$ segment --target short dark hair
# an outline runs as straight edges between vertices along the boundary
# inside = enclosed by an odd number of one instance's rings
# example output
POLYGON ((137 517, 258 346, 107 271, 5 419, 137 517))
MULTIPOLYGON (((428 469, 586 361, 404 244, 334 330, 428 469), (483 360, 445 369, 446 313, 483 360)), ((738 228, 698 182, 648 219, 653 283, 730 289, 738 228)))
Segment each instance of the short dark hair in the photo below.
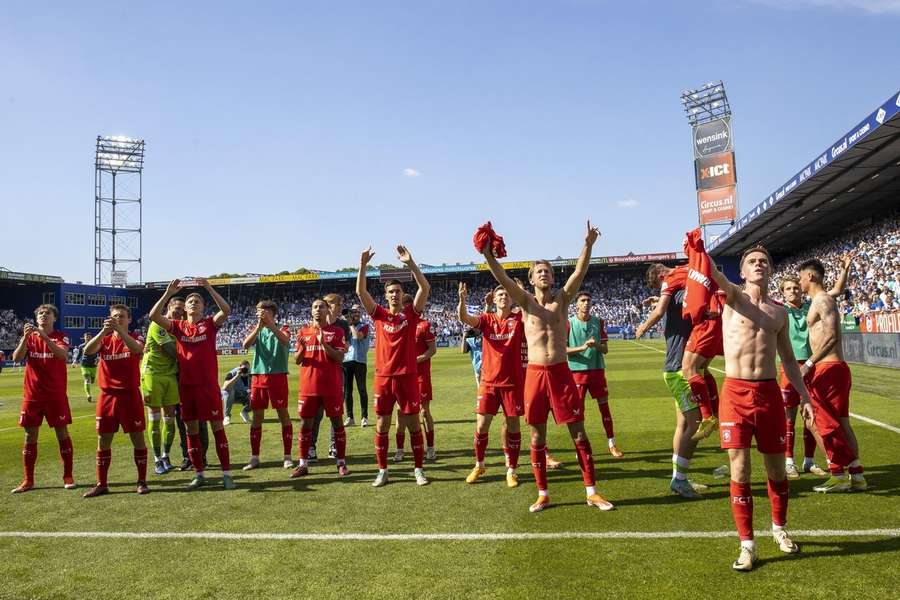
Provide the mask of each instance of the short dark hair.
POLYGON ((118 310, 125 310, 128 316, 130 320, 131 317, 131 312, 129 308, 124 304, 114 304, 109 306, 109 312, 111 315, 113 311, 118 310))
POLYGON ((169 299, 168 303, 175 302, 173 301, 178 301, 185 302, 185 298, 182 296, 174 296, 169 299))
POLYGON ((199 293, 195 292, 188 294, 186 298, 185 297, 185 302, 193 297, 196 297, 200 299, 204 304, 205 306, 206 302, 206 301, 204 297, 199 293))
POLYGON ((581 291, 576 295, 575 299, 576 301, 580 299, 581 297, 585 297, 592 298, 591 294, 589 292, 585 291, 581 291))
POLYGON ((817 259, 810 259, 803 262, 799 265, 799 271, 801 272, 805 270, 812 270, 817 276, 820 282, 824 281, 825 273, 825 267, 821 261, 817 259))
POLYGON ((273 315, 277 316, 278 312, 277 304, 271 300, 263 300, 257 303, 257 308, 265 310, 269 310, 272 311, 273 315))
POLYGON ((774 269, 774 264, 771 255, 767 249, 763 246, 761 244, 757 244, 743 252, 740 259, 739 266, 742 267, 747 256, 753 253, 763 253, 767 258, 770 267, 774 269))
POLYGON ((34 313, 36 317, 38 313, 41 309, 47 309, 51 311, 54 315, 54 319, 57 320, 59 319, 59 312, 56 306, 49 303, 45 303, 40 305, 36 308, 34 313))
POLYGON ((391 279, 384 286, 385 290, 390 287, 394 285, 398 285, 401 286, 401 291, 402 289, 402 283, 400 280, 396 279, 391 279))

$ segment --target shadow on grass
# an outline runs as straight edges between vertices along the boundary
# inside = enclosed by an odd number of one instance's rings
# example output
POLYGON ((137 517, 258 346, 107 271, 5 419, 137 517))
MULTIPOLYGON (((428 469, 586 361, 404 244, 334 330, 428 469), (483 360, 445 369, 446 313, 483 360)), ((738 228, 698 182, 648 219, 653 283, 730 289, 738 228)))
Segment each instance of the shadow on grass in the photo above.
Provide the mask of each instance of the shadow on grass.
POLYGON ((900 551, 900 537, 863 541, 840 539, 829 541, 798 541, 801 551, 793 555, 786 555, 782 557, 760 559, 756 564, 758 568, 770 563, 775 563, 785 560, 793 561, 807 559, 832 557, 843 558, 849 555, 863 555, 887 553, 895 553, 900 551))

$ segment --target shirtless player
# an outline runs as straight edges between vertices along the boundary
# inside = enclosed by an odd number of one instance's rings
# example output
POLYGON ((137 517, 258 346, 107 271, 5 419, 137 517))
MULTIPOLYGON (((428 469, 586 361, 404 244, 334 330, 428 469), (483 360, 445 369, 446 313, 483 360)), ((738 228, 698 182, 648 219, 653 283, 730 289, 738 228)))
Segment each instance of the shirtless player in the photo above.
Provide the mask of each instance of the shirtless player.
POLYGON ((751 571, 757 558, 752 520, 753 502, 750 483, 750 440, 756 436, 757 450, 763 454, 768 480, 768 494, 771 506, 773 536, 782 552, 795 553, 800 549, 789 537, 785 530, 788 502, 788 483, 784 463, 785 435, 784 407, 776 377, 775 353, 780 356, 788 379, 800 395, 800 411, 807 423, 813 420, 813 409, 789 339, 786 310, 768 298, 768 287, 772 266, 770 255, 765 248, 758 246, 744 252, 740 262, 741 276, 745 282, 743 288, 731 283, 718 269, 712 269, 712 278, 727 295, 722 317, 726 376, 720 395, 719 415, 721 447, 728 450, 731 471, 730 498, 732 512, 741 542, 741 551, 732 568, 739 571, 751 571))
POLYGON ((484 246, 483 255, 494 277, 506 290, 510 298, 521 307, 525 321, 525 334, 528 344, 528 365, 525 377, 525 417, 532 429, 531 452, 532 465, 539 493, 538 499, 530 508, 531 513, 541 511, 550 505, 547 482, 545 446, 548 414, 552 411, 556 423, 567 425, 575 446, 585 485, 588 505, 605 511, 613 509, 613 505, 596 492, 592 451, 584 426, 584 402, 579 395, 567 361, 567 336, 568 306, 573 300, 587 272, 592 247, 601 233, 588 222, 585 243, 573 273, 562 288, 556 292, 550 291, 554 280, 552 267, 548 261, 536 260, 529 270, 529 279, 536 291, 533 296, 511 279, 494 255, 490 245, 484 246))

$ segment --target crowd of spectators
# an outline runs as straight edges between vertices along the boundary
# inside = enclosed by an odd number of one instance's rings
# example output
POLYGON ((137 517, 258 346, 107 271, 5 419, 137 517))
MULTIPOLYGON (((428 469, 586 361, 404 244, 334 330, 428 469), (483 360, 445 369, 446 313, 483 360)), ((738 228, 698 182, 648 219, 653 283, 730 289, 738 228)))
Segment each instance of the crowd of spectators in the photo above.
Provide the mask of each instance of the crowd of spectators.
POLYGON ((0 348, 8 348, 15 347, 18 343, 21 336, 24 324, 22 320, 18 318, 12 310, 8 309, 4 309, 0 311, 0 348))
POLYGON ((872 224, 864 224, 839 237, 830 239, 808 249, 785 258, 778 262, 773 282, 772 292, 780 298, 776 287, 784 276, 797 274, 798 268, 803 261, 814 258, 821 260, 826 266, 826 287, 831 285, 840 267, 842 257, 850 252, 852 256, 848 287, 839 301, 841 311, 846 315, 852 315, 858 319, 867 312, 877 311, 898 310, 900 306, 897 299, 900 295, 900 211, 872 224))

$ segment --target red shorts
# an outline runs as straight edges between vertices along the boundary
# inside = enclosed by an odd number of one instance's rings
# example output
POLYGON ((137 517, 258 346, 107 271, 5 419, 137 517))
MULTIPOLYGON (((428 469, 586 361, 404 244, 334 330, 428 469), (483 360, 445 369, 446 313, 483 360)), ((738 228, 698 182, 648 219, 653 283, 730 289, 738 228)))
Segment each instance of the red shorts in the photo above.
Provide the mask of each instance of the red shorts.
MULTIPOLYGON (((794 388, 786 376, 783 363, 780 368, 781 376, 780 385, 785 409, 796 408, 800 405, 800 395, 794 388)), ((804 378, 804 382, 808 390, 810 386, 813 372, 811 369, 804 378)))
POLYGON ((223 404, 221 392, 216 384, 210 384, 186 385, 180 384, 179 390, 182 421, 222 421, 224 414, 223 404))
POLYGON ((306 396, 300 395, 298 403, 298 413, 301 418, 309 419, 316 417, 320 407, 324 408, 325 415, 330 418, 333 417, 340 417, 343 413, 343 402, 341 397, 337 395, 329 396, 306 396))
POLYGON ((685 348, 685 350, 704 357, 705 358, 712 358, 716 356, 724 355, 723 346, 722 319, 717 317, 716 319, 705 320, 693 327, 691 334, 685 348))
POLYGON ((592 398, 596 400, 608 398, 608 389, 604 369, 592 369, 583 371, 572 371, 573 378, 577 388, 578 393, 583 403, 588 392, 589 392, 592 398))
POLYGON ((758 452, 765 454, 783 453, 785 448, 786 422, 780 388, 774 379, 756 381, 731 378, 726 377, 720 392, 719 418, 721 449, 734 449, 750 448, 752 439, 755 435, 758 452))
POLYGON ((288 382, 287 373, 267 374, 252 375, 251 382, 250 407, 254 410, 264 410, 270 407, 273 409, 286 409, 288 402, 288 382))
POLYGON ((23 399, 18 425, 22 427, 40 427, 45 416, 48 426, 55 428, 72 424, 72 419, 68 399, 64 393, 58 396, 39 399, 23 399))
POLYGON ((430 402, 433 398, 431 377, 429 373, 428 375, 417 375, 418 388, 420 403, 423 404, 430 402))
POLYGON ((524 390, 522 386, 509 386, 499 387, 488 384, 481 383, 478 391, 476 413, 483 414, 496 415, 502 405, 504 413, 507 417, 519 417, 525 415, 524 404, 524 390))
POLYGON ((840 418, 849 418, 849 396, 852 383, 851 372, 847 364, 841 361, 828 361, 815 364, 810 386, 811 399, 815 408, 815 415, 816 427, 823 436, 841 427, 840 418))
POLYGON ((144 431, 146 427, 141 391, 137 388, 133 390, 123 389, 101 389, 97 402, 95 428, 98 434, 105 434, 116 433, 121 425, 123 433, 128 433, 144 431))
POLYGON ((556 424, 563 424, 584 421, 584 406, 567 363, 558 363, 553 365, 541 365, 529 364, 526 370, 524 392, 525 415, 527 424, 542 424, 547 422, 548 414, 552 411, 556 424))
POLYGON ((374 380, 374 407, 377 415, 388 415, 392 414, 395 403, 402 414, 418 414, 420 410, 420 400, 417 375, 413 374, 406 375, 386 376, 376 376, 374 380))

